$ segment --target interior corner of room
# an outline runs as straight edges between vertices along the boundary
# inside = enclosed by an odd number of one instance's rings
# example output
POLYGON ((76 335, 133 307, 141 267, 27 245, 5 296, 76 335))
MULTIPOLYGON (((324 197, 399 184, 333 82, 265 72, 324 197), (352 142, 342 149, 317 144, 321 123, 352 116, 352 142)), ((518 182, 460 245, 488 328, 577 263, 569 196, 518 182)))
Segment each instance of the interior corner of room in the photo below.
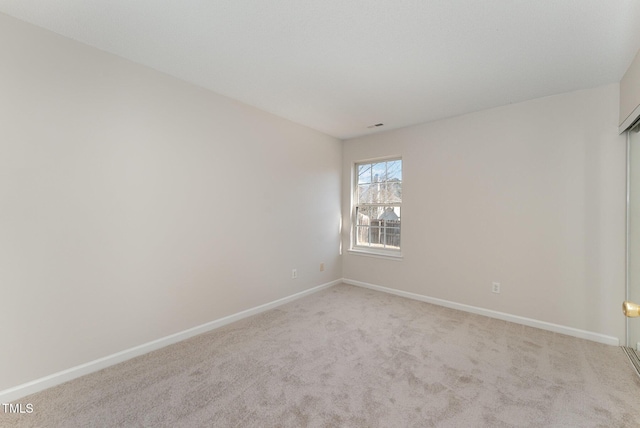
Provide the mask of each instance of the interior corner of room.
POLYGON ((0 13, 0 243, 0 323, 3 327, 0 386, 0 399, 8 401, 277 306, 342 282, 612 345, 640 344, 640 323, 627 322, 619 309, 623 299, 640 299, 635 260, 627 260, 627 222, 634 231, 635 208, 627 214, 627 143, 635 160, 637 134, 625 132, 640 114, 640 56, 635 60, 621 81, 468 113, 410 126, 347 138, 331 136, 0 13), (364 256, 352 250, 353 167, 358 161, 402 157, 402 258, 364 256))

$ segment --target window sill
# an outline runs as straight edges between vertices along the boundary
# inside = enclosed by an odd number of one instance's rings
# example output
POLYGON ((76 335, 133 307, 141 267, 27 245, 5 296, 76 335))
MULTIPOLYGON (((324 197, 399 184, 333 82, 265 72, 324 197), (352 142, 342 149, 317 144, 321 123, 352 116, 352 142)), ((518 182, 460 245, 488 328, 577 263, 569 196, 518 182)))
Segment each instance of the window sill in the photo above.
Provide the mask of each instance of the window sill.
POLYGON ((402 261, 403 257, 401 253, 397 252, 389 252, 373 251, 358 249, 352 249, 347 250, 349 253, 354 255, 370 257, 386 259, 396 261, 402 261))

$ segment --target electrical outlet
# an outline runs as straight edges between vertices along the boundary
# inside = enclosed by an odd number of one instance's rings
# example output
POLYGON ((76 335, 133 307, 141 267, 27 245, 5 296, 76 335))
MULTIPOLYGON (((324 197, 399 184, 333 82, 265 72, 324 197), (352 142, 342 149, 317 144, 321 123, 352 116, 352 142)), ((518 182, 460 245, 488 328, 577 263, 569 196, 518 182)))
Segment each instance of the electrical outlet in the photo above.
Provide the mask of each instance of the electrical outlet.
POLYGON ((500 283, 496 282, 493 282, 492 285, 492 292, 495 293, 500 293, 500 283))
POLYGON ((298 276, 297 269, 292 269, 292 279, 296 279, 298 276))
POLYGON ((321 272, 325 270, 325 265, 326 264, 322 263, 320 265, 320 270, 321 272))

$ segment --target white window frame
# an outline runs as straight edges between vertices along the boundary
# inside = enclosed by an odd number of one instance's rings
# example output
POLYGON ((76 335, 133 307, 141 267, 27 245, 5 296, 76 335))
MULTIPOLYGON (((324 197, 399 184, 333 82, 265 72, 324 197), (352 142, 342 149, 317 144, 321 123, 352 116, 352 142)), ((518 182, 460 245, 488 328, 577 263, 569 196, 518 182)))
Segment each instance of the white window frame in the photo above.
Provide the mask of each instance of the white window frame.
POLYGON ((364 206, 381 206, 398 207, 401 215, 402 208, 402 202, 382 203, 368 203, 360 204, 358 196, 359 187, 358 186, 358 176, 359 166, 363 165, 397 161, 402 161, 401 184, 404 179, 404 163, 401 156, 388 157, 364 160, 355 162, 352 166, 352 174, 351 181, 352 185, 351 202, 351 229, 350 233, 351 241, 349 252, 353 254, 385 258, 396 260, 402 259, 402 227, 400 223, 400 243, 399 248, 382 247, 367 245, 358 245, 357 235, 358 231, 357 214, 357 208, 364 206))

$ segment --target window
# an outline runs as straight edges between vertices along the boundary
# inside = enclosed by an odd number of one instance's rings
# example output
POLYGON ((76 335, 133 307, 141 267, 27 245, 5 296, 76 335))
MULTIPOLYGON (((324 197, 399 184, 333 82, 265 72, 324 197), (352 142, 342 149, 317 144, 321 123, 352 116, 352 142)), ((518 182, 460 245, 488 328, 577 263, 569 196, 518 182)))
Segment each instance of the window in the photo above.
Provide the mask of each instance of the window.
POLYGON ((402 159, 389 159, 366 163, 356 163, 355 168, 352 229, 352 249, 387 255, 399 255, 401 244, 401 213, 402 191, 402 159))

